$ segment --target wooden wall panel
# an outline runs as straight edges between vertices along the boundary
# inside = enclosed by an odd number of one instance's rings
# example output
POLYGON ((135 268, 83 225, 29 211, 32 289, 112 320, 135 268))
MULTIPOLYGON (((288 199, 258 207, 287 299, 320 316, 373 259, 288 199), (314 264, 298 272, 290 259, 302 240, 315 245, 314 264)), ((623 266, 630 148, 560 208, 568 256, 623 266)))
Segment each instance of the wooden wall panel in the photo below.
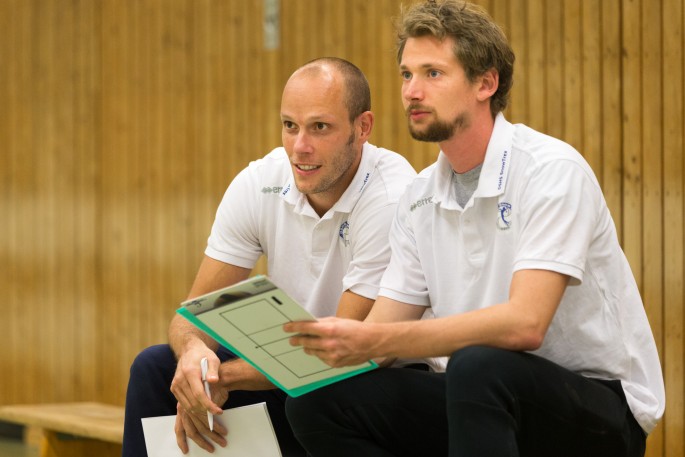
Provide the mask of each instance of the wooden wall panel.
POLYGON ((564 125, 562 138, 585 155, 583 131, 583 103, 584 99, 583 74, 583 46, 582 35, 585 31, 580 29, 582 25, 581 18, 582 6, 586 3, 573 0, 564 0, 562 12, 562 34, 563 64, 562 77, 563 103, 560 108, 564 121, 564 125))
POLYGON ((685 122, 684 103, 685 93, 683 67, 685 40, 685 9, 681 0, 668 0, 663 2, 662 16, 663 54, 660 79, 663 85, 661 100, 663 108, 663 168, 664 274, 663 281, 664 306, 663 351, 661 355, 663 360, 667 400, 667 409, 663 423, 665 456, 681 456, 685 454, 683 439, 685 427, 684 381, 685 377, 683 339, 685 292, 683 281, 685 275, 683 234, 685 202, 683 197, 685 164, 683 157, 685 122))
MULTIPOLYGON (((9 151, 27 148, 20 139, 23 130, 18 127, 24 124, 25 110, 19 109, 22 105, 20 85, 25 71, 27 54, 22 43, 29 28, 23 25, 28 16, 15 1, 4 5, 0 11, 0 29, 5 31, 7 46, 0 46, 0 61, 4 63, 5 71, 0 71, 0 102, 3 102, 4 108, 0 107, 0 144, 9 151)), ((10 306, 6 307, 4 320, 9 325, 3 325, 0 334, 0 344, 7 350, 0 352, 0 367, 18 367, 24 352, 21 342, 24 335, 19 323, 22 318, 20 308, 16 305, 19 295, 19 289, 16 285, 20 283, 22 265, 16 261, 4 263, 0 276, 0 290, 6 291, 5 300, 9 301, 10 306)), ((19 194, 20 158, 14 153, 0 153, 0 207, 10 220, 17 220, 20 212, 17 198, 19 194)), ((4 260, 18 259, 18 223, 0 224, 0 239, 5 240, 0 252, 4 260)), ((18 384, 13 378, 0 382, 0 395, 7 399, 16 398, 21 394, 18 384)))
POLYGON ((2 133, 0 139, 3 175, 2 210, 5 229, 1 250, 6 315, 0 330, 0 342, 3 348, 3 375, 0 387, 3 397, 20 398, 27 395, 45 401, 57 396, 67 398, 80 394, 96 397, 92 353, 82 350, 95 344, 96 301, 94 259, 96 252, 95 172, 97 165, 93 152, 97 149, 98 133, 93 115, 97 106, 98 34, 94 9, 86 2, 74 2, 60 9, 54 3, 38 8, 36 2, 2 2, 0 13, 4 25, 2 35, 2 86, 0 98, 2 133))
POLYGON ((608 206, 612 212, 619 237, 622 240, 622 221, 621 217, 622 193, 622 115, 621 92, 621 18, 619 14, 621 0, 602 0, 601 7, 598 13, 601 17, 600 26, 602 30, 601 43, 601 74, 597 77, 601 82, 601 117, 595 121, 601 123, 601 170, 595 170, 601 183, 608 206))
POLYGON ((642 136, 642 131, 640 127, 642 106, 640 94, 642 85, 640 62, 642 49, 641 32, 641 17, 640 2, 634 1, 623 2, 622 9, 623 38, 622 49, 623 143, 623 189, 622 196, 623 200, 621 217, 623 222, 623 235, 622 242, 623 248, 632 266, 638 285, 642 287, 642 271, 640 267, 642 259, 642 246, 641 242, 642 220, 641 216, 642 204, 641 198, 642 190, 642 158, 641 154, 642 136))
MULTIPOLYGON (((642 294, 648 317, 652 326, 659 353, 663 355, 663 283, 662 285, 664 247, 663 243, 662 170, 663 163, 662 146, 662 103, 660 96, 662 92, 661 71, 661 5, 642 3, 641 8, 642 26, 640 30, 643 49, 640 65, 642 80, 650 83, 641 85, 641 118, 639 122, 642 132, 642 140, 639 153, 642 157, 642 252, 642 294)), ((663 451, 663 430, 660 428, 650 435, 650 455, 660 455, 663 451)))
POLYGON ((545 0, 531 0, 528 5, 527 12, 525 19, 528 29, 526 37, 528 49, 528 64, 529 72, 525 81, 528 86, 528 94, 527 103, 530 107, 527 123, 533 128, 547 132, 546 117, 547 119, 546 108, 547 91, 539 88, 545 88, 546 72, 542 70, 545 68, 546 51, 545 46, 546 38, 550 32, 549 27, 545 20, 545 0))
MULTIPOLYGON (((6 301, 0 327, 0 403, 94 400, 123 404, 128 367, 140 348, 166 340, 166 327, 179 301, 185 298, 202 255, 217 204, 231 178, 248 163, 280 144, 279 110, 282 86, 295 68, 313 58, 330 54, 350 59, 365 72, 371 85, 376 122, 371 142, 405 154, 418 170, 435 161, 437 146, 412 140, 407 131, 395 58, 392 20, 398 15, 400 0, 280 0, 280 47, 265 50, 262 32, 264 0, 0 0, 0 212, 6 216, 0 227, 0 288, 6 301)), ((644 298, 664 366, 668 403, 666 417, 649 439, 649 457, 684 455, 683 309, 685 295, 683 141, 684 124, 684 0, 477 0, 505 29, 517 54, 515 82, 507 117, 568 141, 582 152, 598 176, 644 298)))
MULTIPOLYGON (((582 93, 580 100, 581 108, 577 112, 582 113, 580 130, 582 139, 581 149, 585 158, 601 180, 602 168, 601 131, 602 125, 600 121, 602 104, 601 93, 601 71, 602 67, 601 52, 601 36, 602 32, 601 25, 601 0, 582 1, 580 15, 580 24, 579 29, 581 34, 579 46, 581 55, 579 68, 575 72, 581 81, 582 93)), ((569 109, 569 115, 573 114, 573 110, 569 109)))

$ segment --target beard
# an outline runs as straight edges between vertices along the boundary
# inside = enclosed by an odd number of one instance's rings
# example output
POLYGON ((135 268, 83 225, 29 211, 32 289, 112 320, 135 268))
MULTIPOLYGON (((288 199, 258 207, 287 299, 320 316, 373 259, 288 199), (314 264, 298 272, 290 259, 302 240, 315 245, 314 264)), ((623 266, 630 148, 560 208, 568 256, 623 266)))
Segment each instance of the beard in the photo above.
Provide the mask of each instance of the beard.
POLYGON ((338 186, 338 183, 346 177, 348 172, 356 160, 356 152, 354 145, 356 138, 356 134, 353 130, 345 145, 341 147, 341 150, 336 153, 331 163, 329 174, 321 177, 321 180, 315 185, 309 188, 301 187, 301 184, 296 181, 296 186, 301 193, 308 195, 326 192, 338 186))
POLYGON ((467 114, 463 113, 458 115, 450 122, 438 119, 428 124, 425 130, 418 130, 411 122, 408 117, 408 126, 411 136, 416 140, 426 142, 441 142, 449 139, 459 130, 466 128, 469 124, 467 114))
POLYGON ((324 177, 318 186, 314 189, 312 193, 324 192, 337 185, 340 180, 345 176, 355 162, 356 156, 356 152, 353 146, 356 140, 356 136, 355 132, 352 132, 343 148, 344 152, 338 153, 333 162, 332 170, 335 170, 336 174, 324 177))

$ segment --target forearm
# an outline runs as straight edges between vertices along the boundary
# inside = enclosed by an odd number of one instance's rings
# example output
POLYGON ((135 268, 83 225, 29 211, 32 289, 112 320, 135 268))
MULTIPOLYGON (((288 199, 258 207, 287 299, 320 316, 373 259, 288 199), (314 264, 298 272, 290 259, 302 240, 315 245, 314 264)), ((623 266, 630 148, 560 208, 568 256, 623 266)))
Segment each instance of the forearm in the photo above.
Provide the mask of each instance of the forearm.
POLYGON ((370 336, 369 341, 378 344, 376 356, 426 357, 437 356, 448 356, 457 350, 467 346, 484 345, 513 350, 535 350, 541 345, 567 285, 569 277, 555 272, 542 270, 522 270, 515 273, 511 284, 509 301, 487 307, 436 319, 411 320, 411 307, 397 305, 381 297, 376 303, 384 306, 373 309, 367 321, 379 325, 371 331, 378 334, 370 336), (397 309, 406 311, 398 314, 397 309))
POLYGON ((242 359, 235 359, 223 363, 219 370, 219 374, 220 384, 229 391, 242 390, 254 391, 259 390, 270 390, 277 387, 265 376, 251 365, 242 359))
POLYGON ((375 354, 386 357, 418 358, 448 356, 457 350, 467 346, 484 345, 517 351, 537 349, 542 343, 548 322, 541 322, 532 314, 520 313, 518 309, 508 302, 486 308, 443 318, 403 322, 373 324, 369 339, 376 341, 375 354))

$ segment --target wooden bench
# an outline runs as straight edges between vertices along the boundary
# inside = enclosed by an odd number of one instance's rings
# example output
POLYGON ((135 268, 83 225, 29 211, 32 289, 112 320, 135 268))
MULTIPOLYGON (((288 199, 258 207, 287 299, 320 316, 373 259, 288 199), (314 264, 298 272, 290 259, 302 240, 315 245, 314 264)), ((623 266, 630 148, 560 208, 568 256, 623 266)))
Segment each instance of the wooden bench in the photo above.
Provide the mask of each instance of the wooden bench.
POLYGON ((37 431, 40 435, 40 457, 67 457, 120 456, 122 451, 124 419, 124 408, 100 403, 84 402, 80 403, 17 405, 0 406, 0 420, 26 426, 33 434, 37 431))

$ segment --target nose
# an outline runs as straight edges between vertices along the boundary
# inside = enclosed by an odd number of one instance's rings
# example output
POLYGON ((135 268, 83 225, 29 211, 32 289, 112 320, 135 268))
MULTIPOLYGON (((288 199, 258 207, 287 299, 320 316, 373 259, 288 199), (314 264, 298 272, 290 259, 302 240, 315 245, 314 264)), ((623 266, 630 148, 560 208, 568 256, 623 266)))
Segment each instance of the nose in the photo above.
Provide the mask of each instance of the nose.
POLYGON ((293 151, 297 153, 309 153, 313 151, 313 149, 310 143, 309 138, 304 128, 297 133, 293 146, 293 151))
POLYGON ((404 81, 402 90, 405 100, 410 101, 422 100, 424 96, 421 85, 417 78, 413 78, 404 81))

